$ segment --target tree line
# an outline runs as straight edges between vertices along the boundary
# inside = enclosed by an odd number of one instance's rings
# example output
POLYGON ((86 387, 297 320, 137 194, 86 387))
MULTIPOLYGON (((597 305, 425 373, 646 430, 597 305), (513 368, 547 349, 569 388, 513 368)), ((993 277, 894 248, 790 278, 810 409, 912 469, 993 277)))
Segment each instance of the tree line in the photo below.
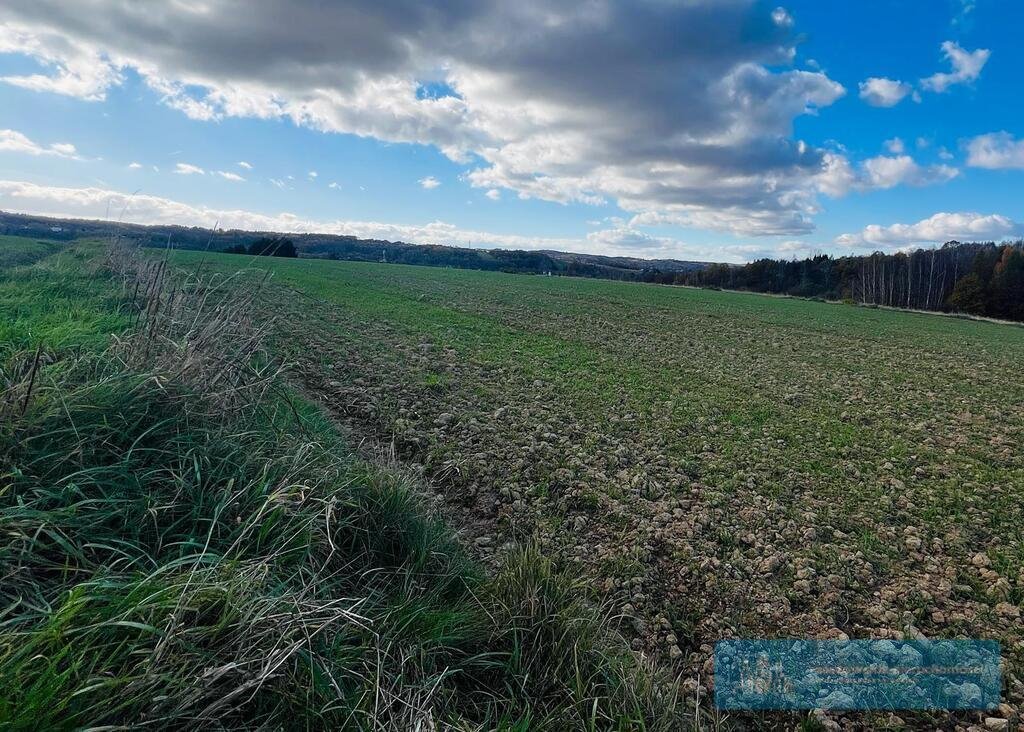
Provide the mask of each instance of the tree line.
POLYGON ((269 256, 293 258, 299 257, 293 241, 285 237, 261 237, 247 246, 241 243, 230 245, 221 251, 231 254, 246 254, 254 256, 269 256))
POLYGON ((671 283, 848 301, 864 304, 947 312, 958 312, 1024 322, 1024 240, 1008 243, 965 243, 951 241, 941 247, 888 254, 877 252, 863 256, 835 257, 820 255, 801 260, 761 259, 742 266, 716 264, 671 278, 671 283))
POLYGON ((304 244, 302 251, 304 255, 347 261, 371 261, 384 263, 471 269, 510 273, 595 278, 625 281, 652 282, 664 272, 672 274, 706 266, 702 263, 673 260, 650 261, 637 258, 578 254, 565 252, 470 248, 445 245, 423 245, 351 238, 336 237, 328 241, 311 241, 304 244))

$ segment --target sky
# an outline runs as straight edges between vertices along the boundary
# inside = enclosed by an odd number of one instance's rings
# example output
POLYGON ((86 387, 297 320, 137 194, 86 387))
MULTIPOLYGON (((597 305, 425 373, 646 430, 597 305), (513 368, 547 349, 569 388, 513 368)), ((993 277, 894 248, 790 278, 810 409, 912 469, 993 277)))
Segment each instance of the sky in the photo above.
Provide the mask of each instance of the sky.
POLYGON ((5 0, 0 7, 0 211, 292 232, 315 231, 403 241, 730 262, 899 250, 957 240, 1001 240, 1024 235, 1024 99, 1020 93, 1019 29, 1024 28, 1024 3, 983 0, 856 2, 721 0, 453 0, 444 4, 419 0, 137 0, 5 0))

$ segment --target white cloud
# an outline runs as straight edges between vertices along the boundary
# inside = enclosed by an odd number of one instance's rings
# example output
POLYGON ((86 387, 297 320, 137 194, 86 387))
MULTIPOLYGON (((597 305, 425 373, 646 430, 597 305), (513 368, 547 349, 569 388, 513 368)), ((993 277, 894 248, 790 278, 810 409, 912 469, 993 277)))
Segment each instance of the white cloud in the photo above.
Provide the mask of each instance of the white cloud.
POLYGON ((140 169, 143 167, 141 163, 135 162, 131 162, 128 166, 129 169, 140 169))
POLYGON ((254 167, 248 162, 244 161, 240 161, 236 164, 240 167, 247 170, 250 170, 254 167))
POLYGON ((821 171, 817 178, 818 189, 824 194, 834 198, 842 197, 858 185, 858 175, 846 156, 838 153, 828 153, 825 157, 821 171))
POLYGON ((722 250, 742 261, 752 261, 762 259, 801 259, 810 257, 821 251, 819 247, 813 243, 797 240, 787 240, 775 245, 747 244, 726 245, 722 250))
POLYGON ((245 14, 230 0, 203 0, 201 12, 186 2, 144 4, 102 0, 74 4, 57 0, 6 0, 0 9, 0 52, 23 53, 47 65, 47 74, 34 81, 15 78, 6 81, 89 99, 98 99, 135 73, 171 107, 199 120, 243 117, 286 120, 314 130, 433 145, 453 160, 475 165, 466 179, 485 190, 506 188, 523 197, 598 205, 613 201, 635 216, 674 219, 744 234, 804 233, 814 228, 816 182, 826 152, 793 139, 793 119, 832 105, 846 90, 823 73, 792 68, 798 36, 791 15, 780 7, 768 17, 754 0, 655 2, 569 0, 565 2, 482 0, 472 3, 382 3, 372 0, 325 3, 315 0, 247 5, 245 14), (421 79, 436 79, 439 70, 452 94, 421 95, 421 79))
POLYGON ((69 143, 56 143, 46 146, 38 144, 22 133, 11 129, 0 129, 0 152, 9 152, 20 153, 35 156, 52 156, 79 160, 75 146, 69 143))
POLYGON ((870 188, 885 189, 901 184, 920 186, 946 182, 957 176, 959 172, 956 168, 946 165, 920 166, 908 155, 879 156, 864 161, 862 165, 866 180, 866 186, 870 188))
POLYGON ((216 175, 218 175, 227 180, 234 182, 244 182, 245 178, 235 173, 227 171, 215 171, 216 175))
POLYGON ((921 80, 922 88, 940 93, 945 91, 951 86, 976 80, 990 57, 990 49, 978 49, 974 51, 967 51, 952 41, 945 41, 941 46, 945 58, 951 63, 953 70, 950 74, 940 72, 921 80))
POLYGON ((892 138, 884 141, 884 147, 891 153, 897 155, 903 154, 905 151, 905 145, 902 139, 898 137, 892 138))
MULTIPOLYGON (((944 92, 953 85, 971 82, 977 79, 990 56, 990 49, 980 49, 968 52, 953 41, 946 41, 941 44, 942 53, 952 66, 952 72, 940 72, 920 80, 920 88, 927 91, 944 92)), ((909 95, 916 103, 921 101, 920 93, 908 83, 883 77, 872 77, 859 84, 860 98, 873 106, 884 107, 893 107, 909 95)))
POLYGON ((955 26, 966 22, 976 6, 976 0, 959 0, 960 8, 959 12, 952 19, 951 24, 955 26))
POLYGON ((857 168, 843 154, 834 153, 827 155, 823 170, 817 180, 819 191, 834 198, 841 197, 851 191, 865 191, 891 188, 900 185, 922 186, 943 183, 955 178, 960 172, 957 168, 946 165, 921 166, 908 155, 878 156, 864 160, 857 168))
POLYGON ((872 106, 881 107, 891 107, 896 105, 913 91, 912 86, 907 83, 882 77, 871 77, 859 84, 859 97, 872 106))
POLYGON ((621 250, 638 250, 650 252, 670 247, 673 240, 654 237, 640 231, 626 227, 602 230, 588 233, 586 237, 587 241, 595 245, 595 249, 610 248, 621 250))
POLYGON ((50 74, 13 75, 0 77, 0 82, 39 92, 46 92, 76 97, 90 101, 99 101, 105 99, 107 89, 122 82, 121 65, 112 59, 106 57, 90 45, 43 24, 30 29, 19 25, 4 24, 0 14, 0 53, 19 53, 28 55, 36 59, 50 70, 50 74))
POLYGON ((332 182, 328 184, 328 188, 331 189, 336 189, 334 190, 340 189, 341 186, 336 182, 332 182))
POLYGON ((309 171, 307 175, 310 180, 315 180, 318 176, 318 172, 316 171, 311 171, 313 170, 309 171))
POLYGON ((500 190, 496 189, 490 189, 485 192, 486 197, 494 201, 500 200, 501 194, 500 190))
POLYGON ((75 146, 69 143, 54 143, 49 146, 48 150, 59 156, 72 158, 76 157, 77 153, 75 146))
POLYGON ((771 14, 772 21, 778 26, 783 27, 791 27, 794 23, 793 19, 789 12, 781 6, 774 9, 771 14))
POLYGON ((188 163, 177 163, 175 167, 174 173, 184 175, 194 175, 196 174, 201 175, 205 174, 205 170, 195 165, 188 163))
POLYGON ((968 141, 966 148, 968 153, 967 164, 973 167, 992 169, 1024 169, 1024 140, 1017 140, 1009 133, 1004 131, 977 136, 968 141))
POLYGON ((783 256, 800 257, 805 257, 809 256, 819 248, 815 245, 805 241, 795 240, 783 241, 774 251, 783 256))
POLYGON ((419 180, 418 183, 425 189, 429 190, 434 189, 440 186, 441 182, 432 176, 427 176, 419 180))
MULTIPOLYGON (((947 41, 942 44, 942 53, 949 61, 953 69, 951 73, 938 73, 921 80, 921 88, 930 91, 942 92, 955 84, 963 84, 977 79, 991 52, 986 48, 980 48, 975 51, 967 51, 952 41, 947 41)), ((909 96, 915 101, 921 101, 921 94, 908 83, 884 77, 872 77, 861 82, 858 86, 860 90, 860 98, 873 106, 894 106, 909 96)))
POLYGON ((915 245, 928 244, 940 244, 950 240, 971 241, 999 240, 1020 235, 1022 226, 1005 216, 996 214, 984 215, 973 212, 951 213, 942 212, 913 224, 894 224, 889 226, 869 225, 860 232, 853 234, 843 234, 836 238, 836 243, 843 246, 868 249, 893 250, 915 245))

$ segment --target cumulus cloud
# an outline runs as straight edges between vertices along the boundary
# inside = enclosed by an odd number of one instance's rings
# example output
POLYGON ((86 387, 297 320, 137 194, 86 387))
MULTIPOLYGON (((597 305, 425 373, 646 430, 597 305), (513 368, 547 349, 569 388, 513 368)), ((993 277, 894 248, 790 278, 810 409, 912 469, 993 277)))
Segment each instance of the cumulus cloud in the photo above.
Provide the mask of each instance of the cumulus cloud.
POLYGON ((843 246, 876 250, 893 250, 915 245, 940 244, 950 240, 971 241, 998 240, 1021 235, 1022 225, 1005 216, 996 214, 983 215, 975 212, 950 213, 942 212, 913 224, 894 224, 889 226, 869 225, 859 232, 844 234, 836 238, 836 243, 843 246))
POLYGON ((10 152, 26 154, 34 156, 52 156, 79 160, 75 146, 69 143, 56 143, 46 146, 38 144, 22 133, 11 129, 0 129, 0 152, 10 152))
MULTIPOLYGON (((990 55, 990 49, 980 49, 968 52, 953 41, 946 41, 941 44, 942 53, 952 66, 952 72, 940 72, 920 80, 920 88, 927 91, 944 92, 953 85, 971 82, 978 78, 990 55)), ((883 107, 893 107, 909 95, 914 101, 921 102, 920 94, 908 83, 883 77, 871 77, 859 84, 859 97, 872 106, 883 107)))
POLYGON ((254 167, 248 162, 244 161, 240 161, 236 164, 240 167, 247 170, 250 170, 254 167))
POLYGON ((923 186, 948 182, 959 174, 959 169, 945 164, 925 166, 919 164, 906 154, 888 156, 882 155, 864 160, 857 166, 852 165, 846 156, 838 153, 832 153, 826 156, 824 170, 816 181, 820 191, 832 197, 841 197, 851 191, 866 191, 891 188, 900 185, 923 186))
POLYGON ((992 169, 1024 169, 1024 140, 1016 140, 1013 135, 1004 131, 977 136, 968 141, 966 148, 968 153, 967 164, 973 167, 992 169))
POLYGON ((608 229, 588 233, 586 237, 587 241, 595 245, 595 249, 608 248, 623 250, 639 250, 647 252, 669 248, 673 240, 654 237, 638 230, 626 227, 608 229))
POLYGON ((242 4, 237 0, 143 4, 114 1, 7 0, 0 9, 2 51, 27 54, 45 64, 50 72, 34 82, 18 77, 6 81, 89 99, 101 99, 109 89, 136 73, 166 104, 198 120, 243 117, 290 120, 307 128, 436 146, 451 159, 474 166, 466 178, 473 185, 552 201, 597 204, 613 201, 636 217, 661 217, 746 234, 804 233, 813 228, 817 176, 824 165, 824 151, 793 140, 793 119, 831 105, 846 91, 824 73, 792 69, 797 37, 792 18, 782 7, 770 12, 755 0, 698 0, 654 2, 570 0, 553 5, 542 0, 429 3, 407 0, 386 3, 364 0, 327 4, 314 0, 242 4), (421 93, 424 84, 436 82, 451 93, 421 93))
POLYGON ((50 70, 49 74, 12 75, 0 77, 0 81, 30 90, 72 96, 91 101, 99 101, 105 99, 107 89, 122 82, 121 64, 105 57, 91 45, 59 30, 49 29, 45 25, 28 28, 20 25, 4 24, 0 8, 0 53, 19 53, 31 56, 50 70))
POLYGON ((128 166, 129 169, 140 169, 143 167, 141 163, 135 162, 131 162, 128 166))
POLYGON ((772 21, 777 25, 783 27, 791 27, 794 23, 793 19, 789 12, 781 6, 774 9, 771 14, 772 21))
POLYGON ((898 137, 892 138, 884 141, 884 146, 890 153, 898 155, 905 153, 905 145, 902 139, 898 137))
POLYGON ((893 107, 913 92, 913 87, 908 83, 881 77, 871 77, 859 84, 859 97, 870 105, 878 107, 893 107))
POLYGON ((851 190, 859 185, 858 174, 845 155, 838 153, 829 153, 825 155, 821 173, 817 177, 816 183, 819 190, 830 197, 836 198, 844 196, 851 190))
POLYGON ((435 189, 441 185, 441 182, 432 176, 427 176, 418 180, 418 182, 422 188, 429 190, 435 189))
POLYGON ((177 163, 174 172, 181 175, 205 175, 205 170, 198 166, 188 163, 177 163))
POLYGON ((955 167, 944 165, 921 166, 908 155, 899 155, 895 156, 878 156, 864 161, 862 165, 866 188, 887 189, 901 184, 920 186, 946 182, 957 176, 959 172, 955 167))
POLYGON ((234 182, 244 182, 245 178, 235 173, 228 171, 216 171, 216 174, 225 179, 234 182))
POLYGON ((970 82, 977 79, 990 56, 990 49, 978 49, 974 51, 967 51, 952 41, 945 41, 941 46, 944 56, 950 63, 952 67, 952 72, 946 73, 940 72, 921 80, 922 87, 928 90, 938 92, 944 92, 953 85, 970 82))
POLYGON ((501 196, 501 192, 497 189, 490 189, 485 192, 486 197, 494 201, 500 200, 501 196))

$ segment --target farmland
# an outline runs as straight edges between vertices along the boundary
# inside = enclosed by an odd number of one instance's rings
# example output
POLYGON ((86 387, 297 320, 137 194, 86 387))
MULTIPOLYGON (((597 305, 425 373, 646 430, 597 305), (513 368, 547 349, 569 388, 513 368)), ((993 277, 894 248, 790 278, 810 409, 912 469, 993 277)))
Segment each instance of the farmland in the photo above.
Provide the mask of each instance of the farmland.
POLYGON ((328 409, 365 451, 387 454, 431 485, 436 499, 483 562, 496 562, 515 541, 535 540, 555 561, 587 579, 593 597, 612 604, 635 648, 684 670, 691 690, 706 682, 713 642, 728 636, 898 637, 988 637, 1002 639, 1009 664, 1009 698, 1020 703, 1021 603, 1024 598, 1024 384, 1019 377, 1024 351, 1024 328, 930 315, 728 292, 375 264, 244 258, 182 251, 173 260, 180 266, 228 273, 248 264, 254 279, 271 270, 261 306, 275 316, 274 339, 284 360, 294 360, 293 380, 328 409))
MULTIPOLYGON (((692 705, 709 691, 713 643, 728 637, 900 638, 977 637, 1003 641, 1005 719, 1021 704, 1024 482, 1024 386, 1015 375, 1024 353, 1024 328, 1014 325, 740 293, 491 272, 189 252, 144 253, 92 241, 66 244, 8 237, 0 241, 0 339, 3 374, 0 518, 11 541, 1 551, 5 614, 0 636, 0 719, 61 725, 131 724, 150 719, 159 727, 248 724, 381 728, 439 723, 467 729, 667 729, 731 726, 710 705, 692 705)), ((947 714, 846 716, 848 726, 949 726, 947 714)), ((747 716, 735 723, 791 728, 803 715, 747 716)))
POLYGON ((61 246, 9 237, 0 243, 7 264, 0 268, 0 548, 0 729, 152 728, 159 729, 515 729, 612 728, 679 729, 681 718, 675 691, 664 676, 628 653, 606 617, 585 603, 577 584, 529 545, 485 573, 455 539, 448 524, 423 502, 419 488, 392 466, 360 459, 325 415, 282 380, 253 305, 258 290, 222 288, 208 278, 165 277, 165 265, 126 249, 87 242, 61 246))
POLYGON ((0 731, 201 730, 409 732, 1024 732, 1024 99, 1019 92, 1024 3, 965 0, 881 3, 738 0, 525 0, 506 2, 0 0, 0 731))

